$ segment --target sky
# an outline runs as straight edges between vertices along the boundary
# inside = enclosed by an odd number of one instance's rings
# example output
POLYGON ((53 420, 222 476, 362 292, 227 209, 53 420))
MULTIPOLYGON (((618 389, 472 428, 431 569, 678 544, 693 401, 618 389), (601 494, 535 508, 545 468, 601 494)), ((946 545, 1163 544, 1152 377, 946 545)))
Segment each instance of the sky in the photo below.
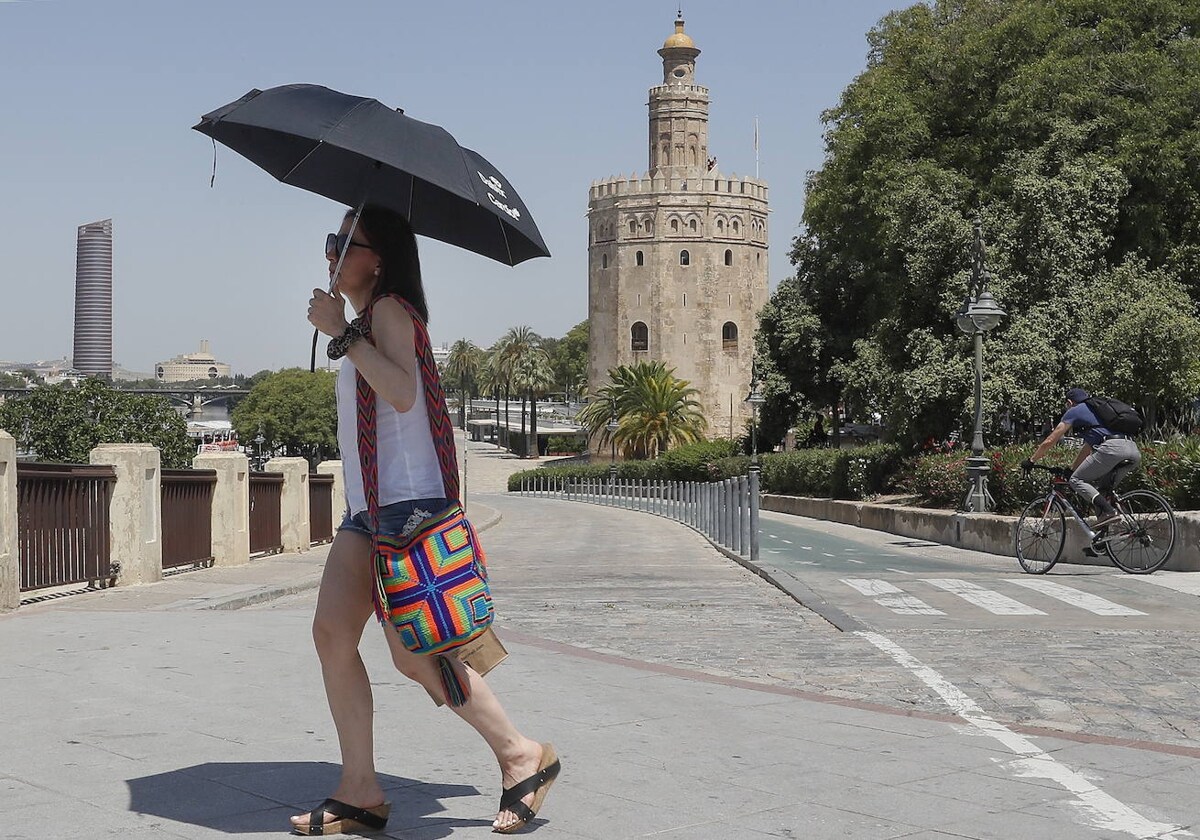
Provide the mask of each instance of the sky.
MULTIPOLYGON (((587 199, 591 181, 647 170, 647 91, 663 81, 659 47, 673 31, 678 4, 661 0, 411 2, 407 0, 0 0, 0 317, 0 360, 29 361, 71 357, 76 233, 79 224, 114 219, 114 360, 125 368, 149 373, 156 362, 198 350, 201 339, 238 374, 307 364, 312 333, 305 315, 312 287, 328 283, 323 236, 339 224, 342 208, 328 199, 280 183, 230 150, 218 145, 215 186, 210 188, 214 153, 210 139, 190 129, 200 115, 257 88, 308 82, 375 99, 444 128, 489 159, 515 185, 538 224, 553 257, 510 267, 422 238, 421 253, 435 345, 465 337, 486 348, 512 326, 525 325, 556 338, 587 317, 587 199)), ((710 91, 709 148, 723 174, 755 175, 754 120, 759 119, 759 174, 770 186, 770 282, 772 289, 792 272, 787 253, 801 223, 806 173, 821 168, 824 152, 821 115, 865 67, 868 31, 889 11, 913 4, 892 0, 691 0, 682 4, 687 32, 701 50, 695 78, 710 91)))

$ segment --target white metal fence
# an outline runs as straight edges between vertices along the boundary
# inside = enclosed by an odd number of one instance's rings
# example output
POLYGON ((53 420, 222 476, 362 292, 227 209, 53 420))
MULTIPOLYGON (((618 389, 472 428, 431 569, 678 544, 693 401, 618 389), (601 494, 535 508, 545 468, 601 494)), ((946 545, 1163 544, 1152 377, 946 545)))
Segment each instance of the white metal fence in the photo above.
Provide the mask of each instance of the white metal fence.
POLYGON ((757 563, 759 552, 759 471, 752 468, 749 474, 715 482, 617 480, 609 478, 575 479, 536 475, 522 478, 519 493, 524 496, 563 499, 639 511, 673 519, 698 531, 715 544, 757 563))

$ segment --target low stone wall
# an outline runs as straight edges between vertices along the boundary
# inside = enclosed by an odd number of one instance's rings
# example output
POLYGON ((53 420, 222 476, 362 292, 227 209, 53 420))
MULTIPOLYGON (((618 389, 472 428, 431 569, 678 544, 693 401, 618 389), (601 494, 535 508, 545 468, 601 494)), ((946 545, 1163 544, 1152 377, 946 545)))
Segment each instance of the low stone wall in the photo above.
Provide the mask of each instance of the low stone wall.
MULTIPOLYGON (((764 494, 761 503, 762 509, 850 525, 987 553, 1014 556, 1014 537, 1017 517, 986 514, 971 514, 942 510, 838 500, 764 494)), ((1181 571, 1200 571, 1200 512, 1176 513, 1179 530, 1176 547, 1166 569, 1181 571)), ((1088 558, 1082 553, 1087 542, 1081 530, 1069 525, 1068 537, 1061 562, 1095 565, 1110 565, 1107 559, 1088 558)))

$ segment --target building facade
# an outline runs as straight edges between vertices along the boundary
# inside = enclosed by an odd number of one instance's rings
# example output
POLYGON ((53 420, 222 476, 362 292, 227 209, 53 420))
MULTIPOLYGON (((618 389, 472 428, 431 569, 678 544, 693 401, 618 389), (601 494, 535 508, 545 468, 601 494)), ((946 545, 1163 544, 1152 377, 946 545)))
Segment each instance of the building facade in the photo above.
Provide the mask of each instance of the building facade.
POLYGON ((649 90, 649 171, 641 177, 616 177, 592 183, 589 198, 589 389, 593 394, 608 381, 608 371, 617 365, 660 360, 695 387, 712 436, 741 435, 751 411, 744 401, 749 392, 757 314, 768 300, 768 195, 765 181, 721 174, 708 150, 709 90, 695 83, 696 59, 700 53, 680 21, 659 52, 663 65, 663 83, 649 90))
POLYGON ((209 341, 202 339, 198 353, 178 355, 169 360, 157 363, 155 367, 155 378, 161 382, 169 383, 203 379, 214 379, 220 377, 228 377, 232 375, 231 367, 226 363, 220 362, 211 354, 209 341))
POLYGON ((73 367, 85 375, 112 379, 112 268, 113 240, 112 219, 81 225, 77 233, 77 266, 75 292, 73 367))

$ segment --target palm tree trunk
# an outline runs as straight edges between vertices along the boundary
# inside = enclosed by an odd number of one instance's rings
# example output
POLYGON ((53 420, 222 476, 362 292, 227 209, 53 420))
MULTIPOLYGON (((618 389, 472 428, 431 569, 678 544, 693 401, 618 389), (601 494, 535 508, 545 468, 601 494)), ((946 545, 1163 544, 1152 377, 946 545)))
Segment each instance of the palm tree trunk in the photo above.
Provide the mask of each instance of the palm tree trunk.
POLYGON ((499 428, 500 424, 500 390, 498 386, 494 392, 496 407, 496 416, 495 435, 494 442, 499 448, 500 442, 499 428))
POLYGON ((522 450, 521 457, 524 458, 528 456, 528 437, 526 431, 526 406, 527 396, 523 393, 521 396, 521 420, 522 450))
POLYGON ((510 392, 507 384, 504 389, 504 398, 505 402, 504 411, 505 422, 504 429, 504 444, 505 448, 508 448, 509 440, 509 430, 508 426, 510 419, 509 410, 510 392))
POLYGON ((537 458, 541 456, 538 444, 537 433, 536 406, 536 397, 532 392, 529 396, 530 402, 530 433, 527 444, 525 453, 531 457, 537 458))

